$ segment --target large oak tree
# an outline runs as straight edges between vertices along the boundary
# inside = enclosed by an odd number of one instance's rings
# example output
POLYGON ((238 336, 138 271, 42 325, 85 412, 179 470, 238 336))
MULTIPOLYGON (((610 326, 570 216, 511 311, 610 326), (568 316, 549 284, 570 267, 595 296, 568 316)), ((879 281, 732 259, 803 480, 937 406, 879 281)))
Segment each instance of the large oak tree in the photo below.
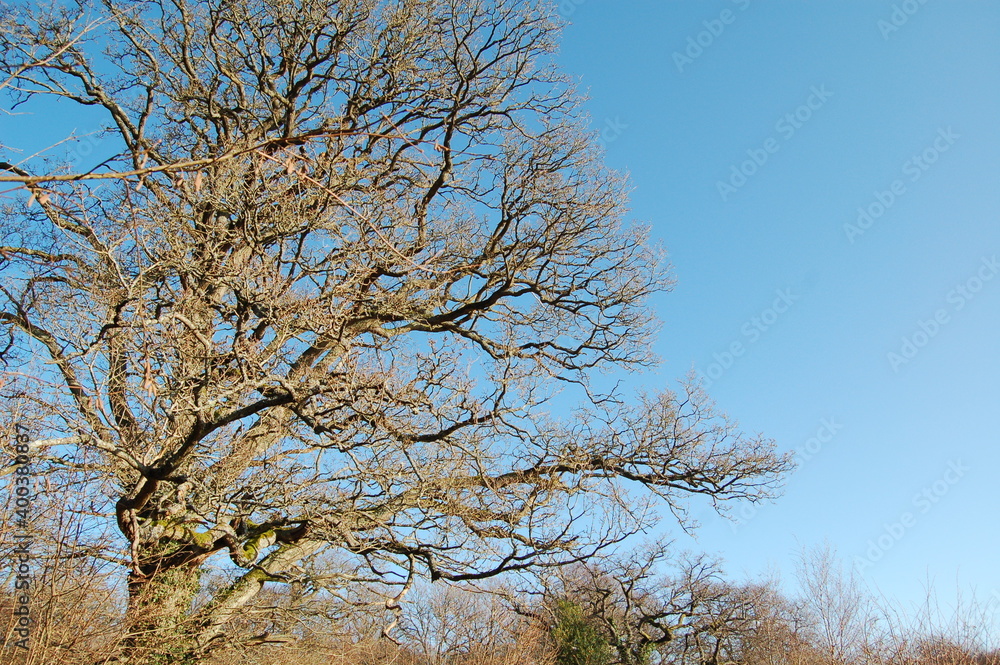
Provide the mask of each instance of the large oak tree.
POLYGON ((75 106, 104 114, 99 157, 73 168, 57 158, 65 144, 31 158, 14 157, 17 140, 7 135, 0 180, 9 184, 0 216, 2 405, 36 433, 32 451, 40 467, 91 498, 89 521, 113 521, 121 540, 85 551, 126 565, 129 599, 120 660, 134 662, 201 653, 220 643, 254 638, 229 628, 267 582, 306 584, 340 593, 361 585, 387 595, 390 609, 418 575, 455 582, 582 560, 652 524, 665 509, 684 521, 687 496, 700 493, 714 502, 765 497, 788 464, 765 438, 745 435, 713 411, 698 386, 624 401, 593 379, 603 370, 638 370, 652 364, 650 296, 669 287, 668 267, 645 229, 626 222, 626 183, 605 167, 572 85, 551 65, 558 23, 546 3, 465 0, 104 0, 98 3, 0 7, 0 82, 8 110, 66 114, 75 106), (200 574, 211 566, 227 568, 233 580, 198 603, 200 574))

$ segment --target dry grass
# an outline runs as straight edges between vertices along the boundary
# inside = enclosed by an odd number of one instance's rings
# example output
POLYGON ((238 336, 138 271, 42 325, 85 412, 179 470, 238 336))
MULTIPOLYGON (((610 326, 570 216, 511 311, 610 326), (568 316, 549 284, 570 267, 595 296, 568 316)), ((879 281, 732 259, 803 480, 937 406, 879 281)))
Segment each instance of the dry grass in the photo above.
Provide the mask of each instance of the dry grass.
MULTIPOLYGON (((994 650, 988 627, 995 618, 996 605, 966 598, 946 606, 929 593, 922 611, 913 616, 900 611, 873 594, 828 551, 812 551, 801 559, 798 597, 783 595, 774 580, 755 585, 754 618, 742 632, 718 636, 727 642, 727 662, 756 665, 1000 665, 1000 651, 994 650)), ((284 644, 223 645, 204 658, 205 665, 558 665, 546 625, 513 612, 498 596, 431 584, 415 590, 393 635, 398 643, 377 637, 378 616, 360 618, 341 611, 337 620, 317 600, 314 607, 300 597, 275 589, 242 619, 255 625, 283 628, 297 640, 284 644)), ((99 663, 111 656, 120 640, 123 591, 109 572, 81 557, 41 560, 31 607, 35 623, 28 652, 7 646, 0 654, 3 665, 79 665, 99 663)), ((0 593, 0 625, 10 643, 13 601, 9 582, 0 593)), ((681 650, 665 650, 651 659, 650 664, 689 665, 681 650)))

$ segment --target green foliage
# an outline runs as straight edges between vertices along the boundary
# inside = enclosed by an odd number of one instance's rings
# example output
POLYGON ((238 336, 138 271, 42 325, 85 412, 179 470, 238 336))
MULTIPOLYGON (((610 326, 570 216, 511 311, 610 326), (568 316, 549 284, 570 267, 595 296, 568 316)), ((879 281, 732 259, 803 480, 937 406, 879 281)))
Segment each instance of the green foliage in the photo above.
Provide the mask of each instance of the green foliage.
POLYGON ((552 636, 556 644, 558 665, 609 665, 612 661, 612 649, 590 618, 585 615, 580 605, 568 600, 559 600, 555 605, 556 623, 552 630, 552 636))

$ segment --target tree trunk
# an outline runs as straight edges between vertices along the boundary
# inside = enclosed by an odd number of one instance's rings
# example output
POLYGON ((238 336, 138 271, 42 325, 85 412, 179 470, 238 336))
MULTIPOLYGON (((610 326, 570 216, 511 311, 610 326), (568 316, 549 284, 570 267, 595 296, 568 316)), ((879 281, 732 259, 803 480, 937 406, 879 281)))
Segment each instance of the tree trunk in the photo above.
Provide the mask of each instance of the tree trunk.
POLYGON ((127 632, 116 662, 131 665, 169 665, 195 662, 193 654, 195 646, 190 614, 193 602, 199 588, 200 571, 198 564, 191 563, 145 574, 131 573, 128 584, 129 600, 126 618, 127 632))

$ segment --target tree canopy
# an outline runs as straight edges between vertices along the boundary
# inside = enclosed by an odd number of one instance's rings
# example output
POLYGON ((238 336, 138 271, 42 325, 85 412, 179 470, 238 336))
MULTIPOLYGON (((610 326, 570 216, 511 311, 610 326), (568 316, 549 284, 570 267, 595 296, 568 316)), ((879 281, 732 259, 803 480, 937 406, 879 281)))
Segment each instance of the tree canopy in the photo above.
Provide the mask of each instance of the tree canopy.
POLYGON ((230 631, 231 619, 270 582, 297 583, 349 597, 355 588, 379 593, 393 609, 418 576, 455 582, 581 561, 652 525, 665 507, 686 524, 686 496, 703 495, 713 502, 766 497, 789 463, 766 438, 745 434, 715 411, 698 385, 628 399, 601 388, 599 372, 648 368, 656 326, 648 298, 670 287, 669 265, 646 229, 627 221, 626 181, 605 167, 574 87, 552 64, 559 23, 547 4, 492 0, 315 1, 310 0, 103 0, 0 8, 0 81, 8 110, 95 108, 107 119, 99 139, 114 156, 72 168, 53 151, 20 160, 6 144, 0 180, 10 186, 0 209, 2 406, 33 433, 32 455, 53 486, 88 497, 87 523, 113 523, 117 538, 77 542, 81 555, 119 561, 128 577, 127 639, 120 659, 140 663, 169 647, 178 658, 251 637, 230 631), (230 582, 197 602, 200 573, 215 565, 233 572, 230 582), (581 401, 572 411, 552 399, 562 386, 581 401))

